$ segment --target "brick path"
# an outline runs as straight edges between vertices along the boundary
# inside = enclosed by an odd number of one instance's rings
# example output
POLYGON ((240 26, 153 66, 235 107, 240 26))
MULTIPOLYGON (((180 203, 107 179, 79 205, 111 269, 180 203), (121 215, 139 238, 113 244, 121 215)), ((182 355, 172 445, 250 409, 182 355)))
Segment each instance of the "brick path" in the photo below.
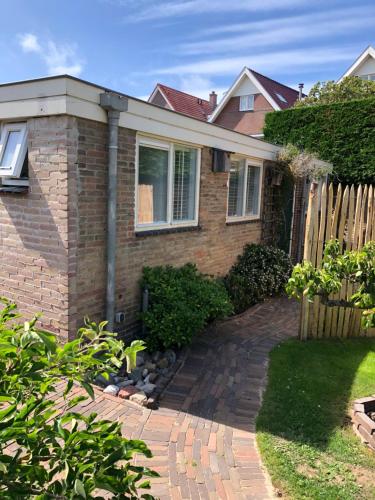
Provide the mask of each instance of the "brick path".
POLYGON ((261 403, 261 394, 265 384, 268 355, 269 351, 283 339, 297 334, 298 304, 281 297, 256 306, 242 315, 223 322, 211 329, 194 344, 184 365, 164 394, 159 410, 143 409, 129 402, 98 393, 97 399, 85 406, 85 412, 97 411, 102 418, 118 419, 123 423, 124 435, 129 438, 140 438, 146 441, 155 456, 151 459, 138 460, 138 464, 143 464, 158 471, 162 477, 152 480, 152 493, 162 499, 198 499, 256 500, 272 498, 272 488, 263 470, 255 444, 255 419, 261 403))

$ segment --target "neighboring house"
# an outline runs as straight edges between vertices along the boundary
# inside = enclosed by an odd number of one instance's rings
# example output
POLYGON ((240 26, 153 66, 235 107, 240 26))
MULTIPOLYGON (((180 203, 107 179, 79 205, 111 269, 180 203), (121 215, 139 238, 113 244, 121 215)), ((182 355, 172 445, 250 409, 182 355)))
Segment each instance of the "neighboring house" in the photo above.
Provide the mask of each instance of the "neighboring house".
POLYGON ((158 83, 149 98, 148 102, 198 119, 203 121, 207 121, 217 104, 217 96, 215 92, 212 92, 209 97, 209 100, 205 100, 195 96, 186 93, 158 83))
POLYGON ((375 50, 373 46, 368 46, 362 53, 344 74, 338 81, 340 82, 344 78, 350 76, 357 76, 363 79, 375 81, 375 50))
POLYGON ((242 133, 254 136, 263 136, 263 128, 266 113, 285 109, 293 106, 296 101, 299 97, 299 92, 246 67, 241 72, 212 114, 208 121, 242 133))
POLYGON ((216 92, 211 93, 208 101, 177 90, 158 83, 150 96, 148 102, 206 121, 249 135, 257 137, 263 137, 263 127, 266 113, 291 107, 299 97, 300 92, 295 90, 250 69, 245 67, 218 105, 216 92))
POLYGON ((247 242, 272 243, 280 215, 274 204, 274 161, 278 146, 139 100, 69 76, 59 76, 0 85, 0 119, 1 129, 0 152, 0 294, 16 301, 25 317, 41 311, 43 327, 55 332, 65 339, 73 335, 86 314, 94 321, 107 318, 116 331, 132 333, 139 327, 138 316, 141 305, 140 279, 143 267, 168 264, 178 266, 191 261, 203 272, 218 276, 226 273, 247 242))

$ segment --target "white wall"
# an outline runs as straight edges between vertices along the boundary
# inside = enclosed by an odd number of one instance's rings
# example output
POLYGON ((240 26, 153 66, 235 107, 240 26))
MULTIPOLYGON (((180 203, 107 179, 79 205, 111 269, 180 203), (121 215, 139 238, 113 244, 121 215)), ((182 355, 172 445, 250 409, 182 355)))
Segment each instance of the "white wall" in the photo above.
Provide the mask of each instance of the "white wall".
POLYGON ((235 90, 233 94, 233 96, 239 96, 252 94, 256 94, 260 93, 259 89, 252 83, 246 75, 244 75, 244 76, 240 83, 235 90))
POLYGON ((375 74, 375 59, 370 56, 357 68, 353 74, 353 76, 359 76, 371 74, 375 74))

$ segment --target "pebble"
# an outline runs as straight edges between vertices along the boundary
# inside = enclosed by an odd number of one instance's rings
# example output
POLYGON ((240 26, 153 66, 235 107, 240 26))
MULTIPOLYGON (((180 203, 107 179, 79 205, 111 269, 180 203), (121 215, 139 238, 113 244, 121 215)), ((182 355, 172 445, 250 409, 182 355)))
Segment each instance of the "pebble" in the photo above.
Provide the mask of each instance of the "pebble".
POLYGON ((170 365, 173 365, 175 363, 177 358, 176 354, 173 350, 169 349, 165 351, 164 355, 165 357, 168 361, 170 365))
POLYGON ((157 366, 162 369, 167 368, 168 368, 169 363, 167 358, 163 358, 158 361, 157 366))
POLYGON ((156 367, 156 364, 154 363, 149 362, 145 364, 145 369, 146 369, 150 372, 155 371, 156 367))
POLYGON ((129 397, 130 401, 132 401, 138 404, 143 405, 147 403, 147 398, 146 394, 142 391, 139 392, 134 394, 129 397))
POLYGON ((142 377, 142 368, 136 368, 130 373, 129 377, 135 382, 138 382, 142 377))
POLYGON ((142 373, 142 377, 146 377, 148 374, 148 370, 145 368, 142 373))
POLYGON ((122 388, 133 385, 134 384, 134 380, 124 380, 124 381, 119 383, 118 385, 121 389, 122 388))
POLYGON ((110 394, 114 396, 116 396, 121 388, 116 385, 111 385, 113 384, 109 385, 102 391, 105 393, 110 394))
POLYGON ((152 361, 155 362, 159 361, 161 357, 161 353, 160 351, 156 351, 152 356, 152 361))
POLYGON ((151 395, 151 394, 154 390, 156 386, 155 384, 149 383, 147 384, 146 384, 141 387, 141 391, 142 391, 147 395, 151 395))

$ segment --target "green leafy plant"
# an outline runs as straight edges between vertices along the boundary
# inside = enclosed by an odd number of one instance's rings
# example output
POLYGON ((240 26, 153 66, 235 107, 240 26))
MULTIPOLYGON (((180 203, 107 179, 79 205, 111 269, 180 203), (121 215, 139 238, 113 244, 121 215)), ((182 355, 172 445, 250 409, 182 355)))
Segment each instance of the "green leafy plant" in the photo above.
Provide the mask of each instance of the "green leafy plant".
MULTIPOLYGON (((131 460, 136 452, 150 457, 151 453, 143 441, 122 438, 120 423, 107 420, 98 420, 96 414, 85 415, 79 412, 79 404, 86 400, 88 396, 74 396, 74 388, 78 385, 84 388, 89 397, 94 397, 92 382, 98 373, 108 373, 121 366, 125 356, 124 344, 115 338, 115 334, 105 331, 105 322, 98 325, 87 320, 84 328, 80 329, 76 339, 61 346, 54 335, 37 328, 37 316, 27 323, 20 322, 15 304, 1 297, 2 308, 0 317, 0 497, 6 499, 27 498, 40 500, 55 499, 99 499, 104 498, 129 499, 139 498, 138 489, 149 488, 147 477, 158 475, 147 468, 134 466, 131 460), (56 386, 66 399, 64 407, 56 405, 56 386)), ((147 499, 153 498, 146 493, 141 497, 147 499)))
POLYGON ((275 247, 255 244, 248 244, 231 269, 225 278, 225 285, 237 313, 244 311, 249 307, 263 300, 267 297, 280 293, 283 289, 290 275, 292 268, 291 260, 287 254, 282 250, 275 247))
POLYGON ((347 102, 352 100, 356 100, 369 97, 375 97, 375 81, 366 80, 353 76, 346 77, 338 83, 334 81, 318 82, 312 87, 308 95, 303 100, 296 100, 295 107, 303 107, 312 106, 320 104, 330 104, 340 102, 347 102))
POLYGON ((148 330, 147 345, 150 350, 174 347, 181 347, 190 343, 194 336, 201 331, 212 320, 224 317, 232 313, 232 307, 227 293, 223 284, 216 280, 200 273, 194 264, 187 264, 179 268, 168 266, 151 268, 146 266, 143 271, 142 287, 147 287, 149 291, 149 309, 140 316, 148 330))
POLYGON ((311 179, 317 180, 332 173, 332 166, 321 161, 319 159, 316 154, 314 154, 300 150, 297 146, 289 143, 280 150, 277 155, 277 160, 291 170, 290 171, 294 178, 302 178, 306 176, 311 179))
POLYGON ((321 160, 331 163, 333 167, 333 175, 336 180, 347 183, 372 183, 375 176, 375 97, 368 97, 364 99, 295 108, 270 113, 266 114, 264 132, 266 140, 282 145, 293 144, 306 152, 318 155, 321 160))
POLYGON ((296 265, 286 287, 287 292, 290 296, 302 299, 305 295, 310 301, 317 295, 323 304, 330 307, 337 306, 355 308, 362 310, 362 323, 364 328, 375 327, 375 241, 368 242, 361 250, 347 250, 343 252, 340 244, 336 239, 327 242, 321 267, 316 268, 308 261, 296 265), (343 279, 353 283, 355 291, 348 299, 335 299, 330 296, 339 292, 342 287, 343 279))

